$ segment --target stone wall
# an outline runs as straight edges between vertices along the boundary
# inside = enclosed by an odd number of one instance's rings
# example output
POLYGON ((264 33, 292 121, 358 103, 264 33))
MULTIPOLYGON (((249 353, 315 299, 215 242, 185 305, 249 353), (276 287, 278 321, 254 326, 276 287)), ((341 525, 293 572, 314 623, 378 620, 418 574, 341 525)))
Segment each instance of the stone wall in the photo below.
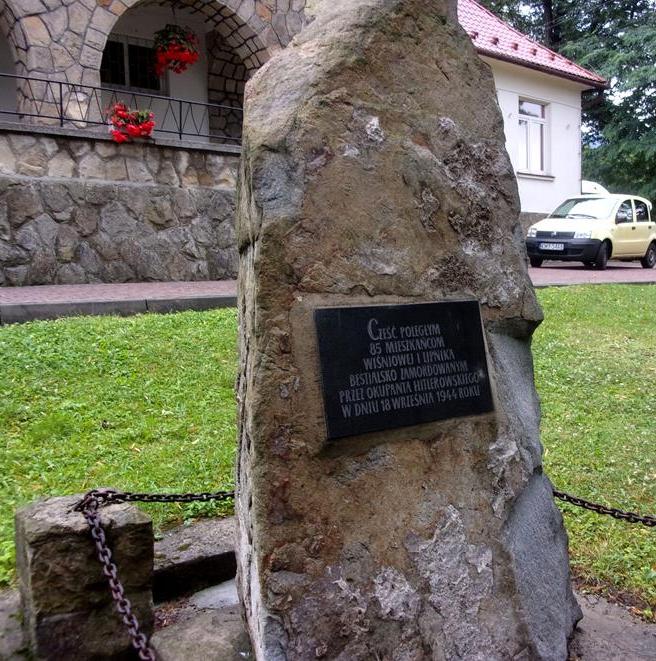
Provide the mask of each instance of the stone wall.
POLYGON ((236 277, 237 263, 233 220, 237 156, 203 149, 186 149, 144 144, 116 145, 102 138, 80 139, 70 137, 7 132, 0 134, 0 285, 18 286, 35 284, 223 279, 236 277))
MULTIPOLYGON (((23 0, 0 0, 0 32, 9 42, 13 52, 17 73, 42 76, 94 85, 99 84, 99 68, 106 39, 119 17, 135 5, 152 4, 153 0, 23 0)), ((176 0, 178 7, 187 7, 204 15, 208 21, 217 23, 217 29, 248 67, 256 68, 268 58, 269 53, 286 45, 307 19, 306 0, 225 0, 218 2, 211 0, 176 0)))

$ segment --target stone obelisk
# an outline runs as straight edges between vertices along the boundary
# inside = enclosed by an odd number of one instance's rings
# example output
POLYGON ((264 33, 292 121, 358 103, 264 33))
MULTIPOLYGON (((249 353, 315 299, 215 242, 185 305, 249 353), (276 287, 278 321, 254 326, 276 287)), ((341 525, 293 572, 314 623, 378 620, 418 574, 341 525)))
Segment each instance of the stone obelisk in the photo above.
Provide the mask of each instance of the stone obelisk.
POLYGON ((247 89, 238 214, 241 370, 239 379, 238 542, 239 588, 256 656, 261 661, 295 660, 566 659, 567 639, 581 614, 570 589, 566 535, 541 466, 538 401, 533 380, 530 338, 542 316, 527 274, 515 178, 504 145, 503 129, 491 75, 455 19, 455 0, 333 0, 319 4, 315 20, 256 74, 247 89))

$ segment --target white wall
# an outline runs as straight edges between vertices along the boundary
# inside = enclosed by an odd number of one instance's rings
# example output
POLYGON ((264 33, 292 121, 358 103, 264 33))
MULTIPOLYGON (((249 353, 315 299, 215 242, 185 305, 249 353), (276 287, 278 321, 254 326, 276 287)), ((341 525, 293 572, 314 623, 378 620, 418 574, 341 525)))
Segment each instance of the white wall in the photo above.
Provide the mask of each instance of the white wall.
POLYGON ((490 58, 481 58, 490 65, 494 76, 499 104, 503 115, 507 149, 516 172, 519 150, 519 127, 518 106, 520 98, 547 104, 547 125, 545 138, 546 152, 546 176, 517 173, 522 212, 545 213, 553 211, 559 203, 568 197, 581 194, 581 93, 586 86, 568 80, 490 58))
MULTIPOLYGON (((199 60, 186 71, 179 74, 167 71, 168 85, 168 96, 189 101, 207 103, 207 88, 208 84, 207 57, 205 50, 205 33, 215 26, 204 22, 199 16, 181 8, 176 9, 176 21, 174 19, 170 5, 166 7, 152 6, 141 7, 137 5, 124 13, 112 30, 112 34, 145 39, 152 41, 154 33, 168 23, 172 23, 191 28, 199 38, 199 60)), ((156 127, 176 130, 175 121, 171 115, 165 118, 167 107, 167 102, 155 100, 151 108, 155 115, 156 127)), ((209 128, 205 109, 200 106, 192 106, 201 133, 209 133, 209 128)), ((144 107, 150 101, 144 97, 144 107)), ((160 133, 162 137, 170 136, 170 134, 160 133)), ((183 105, 183 113, 189 106, 183 105)), ((178 113, 178 105, 174 110, 178 113)))

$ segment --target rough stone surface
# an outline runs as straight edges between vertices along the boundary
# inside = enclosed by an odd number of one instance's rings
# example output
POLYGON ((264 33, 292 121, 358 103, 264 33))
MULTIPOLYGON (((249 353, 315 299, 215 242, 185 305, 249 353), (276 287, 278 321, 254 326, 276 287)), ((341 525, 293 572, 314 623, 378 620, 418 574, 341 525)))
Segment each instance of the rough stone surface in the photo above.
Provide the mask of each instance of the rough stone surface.
POLYGON ((455 3, 430 0, 339 0, 319 5, 315 20, 256 74, 247 89, 238 221, 241 353, 238 485, 238 580, 256 658, 269 661, 321 658, 356 661, 381 657, 406 661, 425 659, 566 659, 567 642, 581 614, 570 589, 566 535, 541 466, 538 401, 533 382, 530 337, 542 316, 527 274, 515 178, 504 145, 503 127, 490 74, 455 21, 455 3), (495 413, 344 439, 327 447, 312 313, 315 307, 432 301, 466 298, 480 300, 495 401, 495 413))
POLYGON ((215 610, 206 610, 198 612, 183 622, 172 625, 155 633, 152 639, 152 645, 160 661, 188 661, 192 660, 213 661, 243 661, 252 657, 249 642, 238 607, 233 606, 215 610))
POLYGON ((647 624, 632 616, 622 607, 595 596, 577 594, 583 613, 583 619, 579 624, 571 649, 572 657, 577 657, 585 661, 646 661, 656 659, 656 624, 647 624))
POLYGON ((202 588, 220 583, 235 576, 236 566, 234 556, 235 532, 235 519, 231 517, 224 519, 213 519, 200 520, 192 526, 184 526, 173 529, 164 534, 163 538, 155 542, 154 594, 156 602, 183 594, 188 594, 202 588))
MULTIPOLYGON (((165 656, 170 661, 186 661, 190 659, 211 659, 233 661, 235 648, 244 660, 252 657, 248 654, 250 649, 242 622, 237 621, 233 607, 224 605, 222 601, 223 594, 234 601, 235 595, 230 596, 228 586, 224 584, 195 595, 190 601, 176 602, 160 606, 161 618, 165 621, 171 618, 175 623, 154 634, 153 641, 159 654, 165 656), (206 610, 198 611, 192 602, 197 600, 206 605, 206 610)), ((627 612, 623 607, 610 603, 602 598, 577 593, 576 596, 583 609, 583 618, 579 623, 572 640, 569 659, 573 661, 652 661, 656 656, 656 625, 645 622, 627 612)))
POLYGON ((228 607, 236 607, 240 604, 236 587, 236 581, 233 579, 205 589, 193 595, 189 602, 195 607, 201 609, 214 609, 216 610, 228 607))
POLYGON ((18 134, 0 134, 0 149, 13 150, 15 165, 12 173, 0 174, 0 283, 5 285, 72 284, 107 282, 231 279, 237 275, 237 255, 234 222, 234 200, 237 157, 208 152, 176 150, 149 145, 116 145, 98 140, 80 141, 62 137, 56 139, 18 134), (204 173, 201 184, 187 185, 185 177, 190 168, 204 173), (44 155, 42 165, 37 167, 34 152, 44 155), (29 176, 19 175, 29 167, 29 176))
MULTIPOLYGON (((32 651, 37 658, 60 659, 98 659, 127 657, 131 644, 120 620, 115 616, 113 603, 96 557, 86 522, 81 514, 71 510, 81 496, 69 496, 35 503, 19 510, 16 515, 16 545, 17 567, 26 633, 32 651)), ((124 503, 102 509, 102 520, 115 561, 121 568, 121 578, 136 615, 146 632, 152 631, 153 609, 151 587, 153 560, 152 524, 149 518, 133 506, 124 503)))
POLYGON ((27 648, 22 625, 22 615, 20 607, 20 597, 18 592, 14 590, 4 590, 0 592, 0 658, 4 661, 14 661, 27 658, 27 648))

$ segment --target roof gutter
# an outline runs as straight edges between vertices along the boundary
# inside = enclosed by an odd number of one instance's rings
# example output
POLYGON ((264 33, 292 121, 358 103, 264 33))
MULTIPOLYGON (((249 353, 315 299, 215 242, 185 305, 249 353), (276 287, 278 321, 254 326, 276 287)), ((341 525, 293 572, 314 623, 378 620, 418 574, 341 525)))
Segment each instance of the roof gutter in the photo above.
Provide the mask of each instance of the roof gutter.
POLYGON ((494 52, 488 51, 481 47, 475 46, 477 52, 481 55, 516 65, 521 66, 566 79, 585 85, 590 89, 594 88, 599 89, 608 89, 610 86, 608 81, 597 81, 584 77, 554 69, 544 65, 516 59, 511 56, 507 56, 494 52))

